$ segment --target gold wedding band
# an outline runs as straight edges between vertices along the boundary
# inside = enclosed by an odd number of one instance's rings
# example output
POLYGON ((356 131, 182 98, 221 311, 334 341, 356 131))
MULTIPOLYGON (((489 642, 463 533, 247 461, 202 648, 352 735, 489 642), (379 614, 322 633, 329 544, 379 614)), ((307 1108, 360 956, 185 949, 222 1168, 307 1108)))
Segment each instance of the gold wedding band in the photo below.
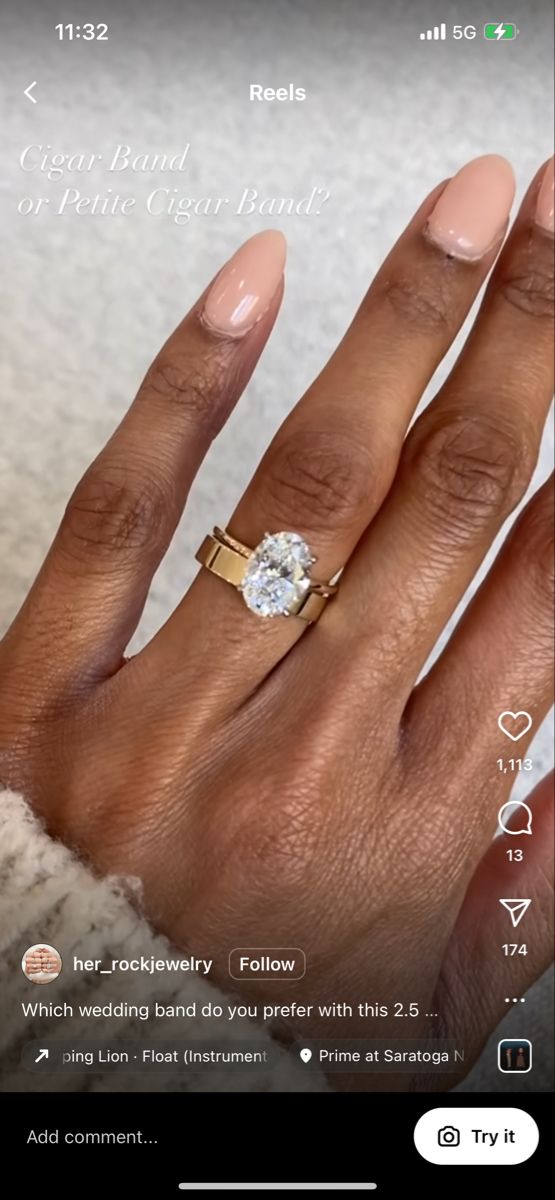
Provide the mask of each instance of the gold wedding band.
POLYGON ((316 561, 304 539, 296 533, 284 531, 273 534, 267 533, 254 550, 237 541, 225 530, 215 527, 212 535, 206 537, 195 556, 202 565, 220 578, 234 586, 241 594, 248 609, 260 617, 296 616, 309 623, 318 620, 329 598, 337 592, 337 586, 332 583, 320 583, 311 579, 310 571, 316 561))

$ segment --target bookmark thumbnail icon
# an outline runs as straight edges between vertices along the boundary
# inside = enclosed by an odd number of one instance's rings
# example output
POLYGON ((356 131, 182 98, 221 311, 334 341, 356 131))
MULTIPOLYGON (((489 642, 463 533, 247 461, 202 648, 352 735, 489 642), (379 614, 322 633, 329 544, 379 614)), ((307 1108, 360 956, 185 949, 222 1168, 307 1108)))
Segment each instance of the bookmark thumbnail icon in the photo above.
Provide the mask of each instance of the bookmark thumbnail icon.
POLYGON ((499 903, 505 907, 511 918, 513 928, 517 927, 525 914, 531 903, 531 899, 518 899, 500 899, 499 903))

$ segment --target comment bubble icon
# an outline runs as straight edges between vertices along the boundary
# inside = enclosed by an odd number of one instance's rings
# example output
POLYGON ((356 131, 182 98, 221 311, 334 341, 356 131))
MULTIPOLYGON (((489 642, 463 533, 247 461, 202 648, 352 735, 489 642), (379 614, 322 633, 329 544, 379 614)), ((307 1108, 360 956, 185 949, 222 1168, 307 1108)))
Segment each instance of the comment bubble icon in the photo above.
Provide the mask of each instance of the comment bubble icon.
POLYGON ((531 835, 533 815, 529 806, 523 801, 510 800, 501 807, 498 814, 498 821, 500 829, 505 833, 511 836, 531 835), (515 826, 509 824, 515 817, 515 826))

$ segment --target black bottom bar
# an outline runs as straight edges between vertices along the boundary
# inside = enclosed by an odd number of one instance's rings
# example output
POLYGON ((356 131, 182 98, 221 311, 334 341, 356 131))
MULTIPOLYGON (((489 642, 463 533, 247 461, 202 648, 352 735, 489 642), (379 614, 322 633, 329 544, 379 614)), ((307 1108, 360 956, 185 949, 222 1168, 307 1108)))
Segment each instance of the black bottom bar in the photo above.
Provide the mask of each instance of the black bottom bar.
MULTIPOLYGON (((409 1196, 411 1180, 419 1185, 426 1197, 443 1197, 454 1189, 457 1195, 467 1192, 471 1200, 484 1186, 497 1188, 503 1200, 522 1199, 532 1184, 548 1177, 551 1096, 546 1094, 487 1094, 387 1095, 123 1094, 44 1094, 2 1096, 3 1126, 2 1166, 6 1178, 13 1169, 20 1178, 48 1181, 48 1192, 54 1197, 98 1196, 102 1200, 142 1197, 216 1196, 223 1193, 179 1189, 180 1182, 271 1180, 275 1182, 323 1180, 327 1183, 343 1180, 376 1182, 375 1198, 409 1196), (497 1107, 504 1104, 523 1108, 532 1115, 540 1127, 540 1143, 531 1160, 518 1166, 452 1168, 428 1164, 418 1154, 413 1143, 413 1128, 421 1114, 436 1106, 497 1107), (120 1134, 119 1143, 84 1143, 77 1138, 87 1134, 120 1134), (32 1130, 38 1140, 28 1139, 32 1130)), ((322 1195, 356 1195, 325 1190, 322 1195)))

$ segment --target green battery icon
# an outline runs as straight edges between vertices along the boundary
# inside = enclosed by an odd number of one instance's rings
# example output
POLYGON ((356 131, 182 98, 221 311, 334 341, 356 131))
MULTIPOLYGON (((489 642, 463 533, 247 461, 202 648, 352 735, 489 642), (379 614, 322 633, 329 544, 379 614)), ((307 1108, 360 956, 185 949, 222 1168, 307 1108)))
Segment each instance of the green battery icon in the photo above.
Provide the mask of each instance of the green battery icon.
POLYGON ((496 41, 507 40, 515 40, 518 30, 514 23, 491 22, 484 25, 484 37, 488 40, 496 41))

